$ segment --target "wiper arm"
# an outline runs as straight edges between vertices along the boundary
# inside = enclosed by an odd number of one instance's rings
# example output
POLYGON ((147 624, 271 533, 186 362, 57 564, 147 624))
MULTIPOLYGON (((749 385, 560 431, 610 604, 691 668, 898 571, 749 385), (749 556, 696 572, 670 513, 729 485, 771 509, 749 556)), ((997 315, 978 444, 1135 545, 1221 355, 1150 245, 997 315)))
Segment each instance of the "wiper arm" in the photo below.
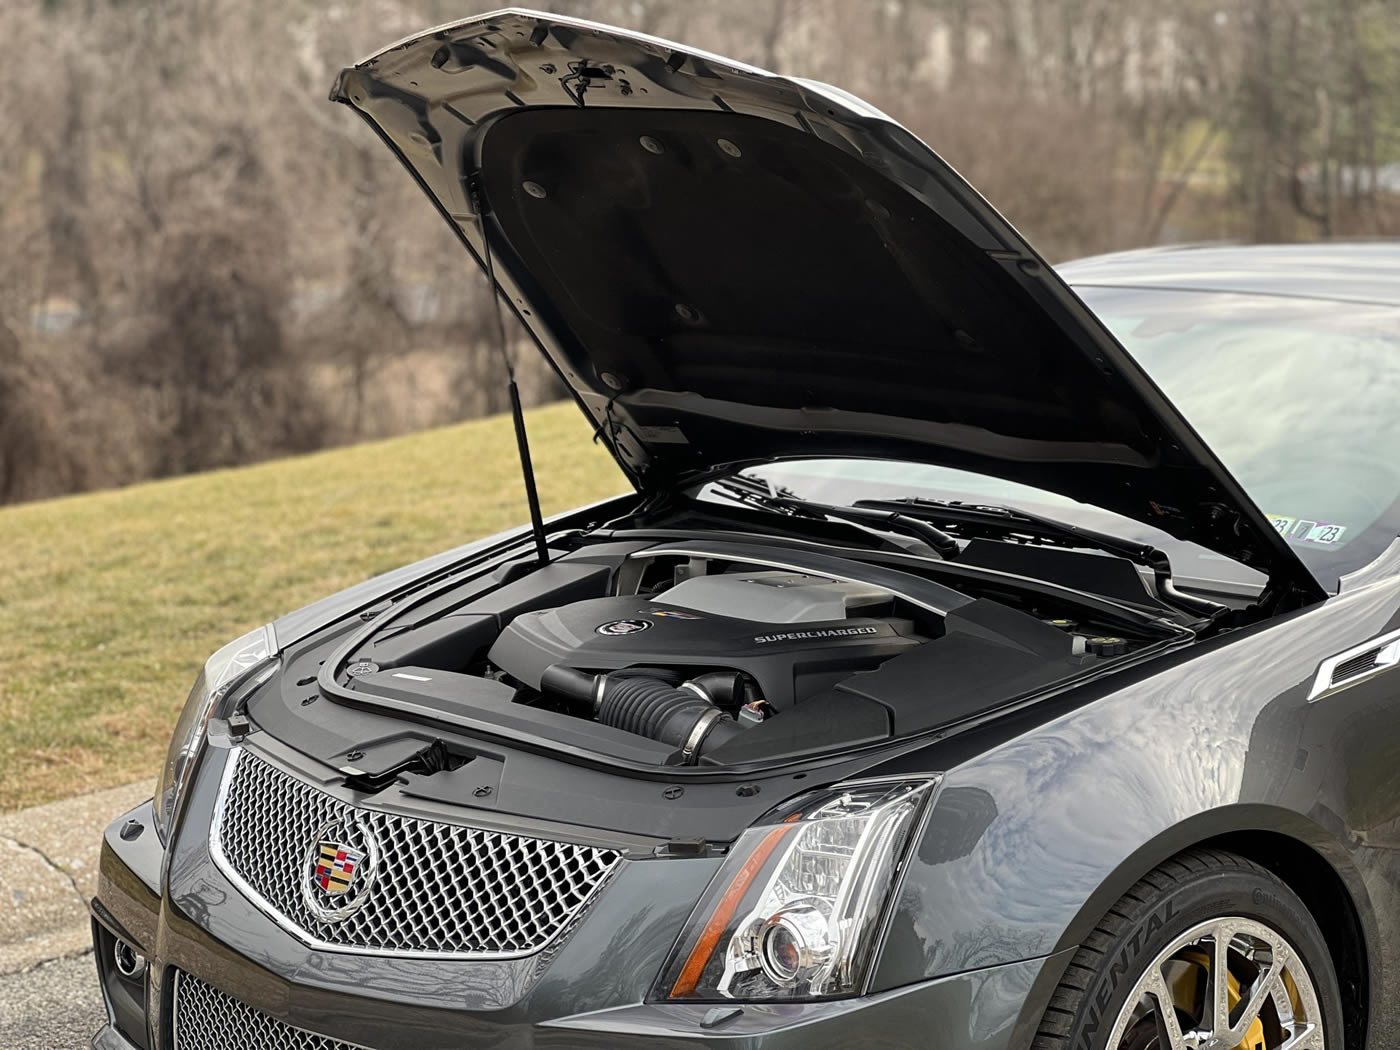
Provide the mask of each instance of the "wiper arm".
POLYGON ((1100 532, 1007 506, 972 504, 918 497, 857 501, 852 507, 880 512, 894 512, 934 521, 944 528, 954 530, 959 538, 1025 536, 1037 543, 1065 548, 1094 549, 1117 555, 1152 570, 1157 594, 1163 601, 1193 614, 1213 618, 1229 610, 1223 605, 1180 592, 1174 586, 1169 556, 1159 548, 1122 537, 1100 532))
POLYGON ((943 558, 955 558, 961 549, 955 538, 929 522, 905 514, 902 509, 830 505, 801 499, 785 488, 743 474, 710 483, 742 503, 785 514, 819 520, 829 518, 910 535, 920 540, 943 558))
POLYGON ((1149 545, 1003 505, 973 504, 920 497, 860 500, 852 505, 857 508, 894 511, 928 517, 968 538, 978 535, 997 536, 1019 533, 1051 545, 1105 550, 1147 565, 1157 558, 1166 559, 1165 553, 1149 545))

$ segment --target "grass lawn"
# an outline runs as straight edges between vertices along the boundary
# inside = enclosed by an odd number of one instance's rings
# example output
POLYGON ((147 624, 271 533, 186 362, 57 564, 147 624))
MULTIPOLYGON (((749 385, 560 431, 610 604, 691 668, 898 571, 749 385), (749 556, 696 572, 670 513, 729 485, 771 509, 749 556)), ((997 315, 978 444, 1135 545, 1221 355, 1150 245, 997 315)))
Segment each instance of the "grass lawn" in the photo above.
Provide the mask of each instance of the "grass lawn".
MULTIPOLYGON (((0 509, 0 812, 154 776, 179 708, 204 658, 223 642, 296 607, 372 575, 527 520, 509 418, 494 417, 406 437, 262 464, 0 509)), ((587 423, 571 402, 529 412, 532 449, 546 515, 626 490, 627 484, 603 449, 592 444, 587 423)))

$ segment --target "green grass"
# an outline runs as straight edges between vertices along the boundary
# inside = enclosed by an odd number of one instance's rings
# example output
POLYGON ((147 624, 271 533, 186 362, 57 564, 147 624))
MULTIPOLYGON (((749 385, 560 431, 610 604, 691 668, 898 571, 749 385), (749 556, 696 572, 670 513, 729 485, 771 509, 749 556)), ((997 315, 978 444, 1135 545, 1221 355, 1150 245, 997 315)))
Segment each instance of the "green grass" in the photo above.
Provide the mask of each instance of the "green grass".
MULTIPOLYGON (((305 603, 381 572, 527 520, 509 418, 494 417, 412 436, 251 466, 0 509, 0 812, 153 776, 169 740, 170 728, 203 659, 222 642, 305 603)), ((627 490, 627 485, 572 404, 558 404, 530 412, 528 426, 546 514, 627 490)))

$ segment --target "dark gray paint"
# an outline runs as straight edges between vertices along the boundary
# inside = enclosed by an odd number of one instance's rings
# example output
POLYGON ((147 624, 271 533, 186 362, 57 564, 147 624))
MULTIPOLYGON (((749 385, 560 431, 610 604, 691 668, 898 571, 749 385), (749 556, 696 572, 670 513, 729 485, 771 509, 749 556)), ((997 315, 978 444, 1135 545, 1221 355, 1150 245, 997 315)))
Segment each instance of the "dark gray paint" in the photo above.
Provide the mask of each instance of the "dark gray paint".
MULTIPOLYGON (((1119 896, 1156 864, 1195 843, 1234 833, 1268 830, 1306 845, 1324 857, 1346 885, 1367 936, 1377 1020, 1395 1015, 1400 869, 1400 676, 1383 675, 1310 704, 1304 698, 1321 659, 1400 624, 1400 585, 1393 579, 1239 636, 1203 643, 1187 655, 1163 658, 1161 670, 948 767, 927 836, 910 868, 875 987, 897 986, 913 972, 948 973, 1041 953, 1078 943, 1119 896)), ((963 751, 977 745, 965 739, 948 745, 963 751)))
MULTIPOLYGON (((469 1046, 610 1047, 673 1045, 795 1047, 857 1045, 894 1048, 925 1046, 923 1017, 941 1016, 966 1050, 1010 1050, 1021 1045, 1030 1017, 1019 1007, 1035 990, 1043 991, 1068 958, 1035 958, 842 1003, 753 1006, 714 1034, 699 1026, 710 1007, 699 1004, 641 1005, 690 909, 719 864, 718 859, 628 861, 545 968, 534 958, 493 963, 396 960, 311 951, 255 909, 214 869, 202 831, 209 823, 222 757, 215 751, 200 769, 185 819, 194 833, 182 835, 174 848, 165 900, 145 899, 145 917, 132 919, 144 902, 121 899, 119 888, 157 877, 160 858, 118 839, 119 848, 105 855, 99 919, 153 955, 155 975, 174 964, 299 1027, 389 1050, 469 1046), (134 936, 135 928, 159 928, 153 940, 134 936), (119 925, 106 910, 113 906, 129 918, 119 925)), ((123 1046, 108 1032, 106 1045, 123 1046)))
MULTIPOLYGON (((906 1045, 911 1004, 978 1003, 977 1023, 991 1028, 940 1044, 967 1048, 1017 1045, 997 1038, 1039 1016, 1045 1000, 1032 995, 1023 963, 1072 949, 1119 894, 1157 863, 1195 842, 1265 828, 1316 850, 1344 881, 1365 932, 1371 975, 1373 1049, 1396 1016, 1400 869, 1400 676, 1383 675, 1308 705, 1304 696, 1320 658, 1400 625, 1400 582, 1393 580, 1348 592, 1315 609, 1157 661, 1013 717, 866 768, 866 773, 945 769, 946 777, 904 883, 873 987, 878 992, 913 989, 907 996, 877 997, 849 1016, 850 1007, 804 1007, 806 1018, 830 1015, 835 1046, 845 1031, 885 1032, 890 1047, 906 1045)), ((618 1031, 699 1035, 693 1006, 640 1007, 680 926, 719 861, 651 859, 628 862, 541 975, 532 961, 448 963, 312 953, 248 904, 211 865, 205 838, 221 751, 206 755, 176 848, 158 925, 142 920, 160 859, 146 841, 107 836, 99 901, 144 948, 301 1026, 387 1048, 491 1045, 532 1032, 533 1045, 626 1045, 618 1031), (547 1023, 592 1030, 594 1042, 561 1040, 536 1026, 547 1023)), ((794 1016, 749 1009, 745 1025, 785 1028, 794 1016)), ((788 1036, 754 1034, 746 1045, 785 1046, 788 1036)), ((757 815, 735 799, 735 828, 757 815)))
MULTIPOLYGON (((1247 852, 1259 847, 1261 832, 1321 860, 1356 914, 1369 973, 1369 1050, 1392 1046, 1400 997, 1400 675, 1385 674, 1308 705, 1306 690, 1320 660, 1400 625, 1400 581, 1387 572, 1303 612, 1170 654, 939 741, 856 756, 814 770, 806 780, 775 776, 746 801, 723 782, 689 785, 683 798, 663 809, 633 782, 591 770, 572 816, 579 835, 606 839, 627 824, 638 850, 549 961, 427 962, 312 952, 256 910, 214 869, 205 839, 223 750, 207 752, 173 846, 168 885, 160 887, 162 856, 150 831, 132 843, 107 833, 94 912, 102 926, 129 938, 154 959, 157 980, 177 965, 293 1024, 388 1050, 440 1047, 815 1046, 937 1047, 941 1050, 1018 1050, 1028 1044, 1070 953, 1121 893, 1157 863, 1194 844, 1213 839, 1247 852), (856 773, 929 772, 946 774, 902 884, 870 998, 841 1003, 747 1007, 729 1030, 702 1031, 705 1006, 643 1002, 684 919, 719 862, 717 857, 640 859, 648 840, 687 831, 722 843, 784 796, 856 773), (592 829, 584 828, 586 802, 597 812, 592 829)), ((1127 259, 1119 275, 1102 259, 1065 269, 1076 280, 1342 295, 1320 272, 1343 258, 1333 249, 1283 252, 1273 273, 1236 273, 1244 258, 1187 253, 1127 259)), ((378 578, 277 621, 283 643, 296 641, 497 544, 490 539, 378 578)), ((520 778, 468 819, 528 829, 559 818, 558 760, 517 754, 504 761, 520 778)), ((328 707, 323 753, 301 758, 311 767, 334 758, 334 731, 346 742, 404 730, 384 715, 328 707)), ((1355 293, 1379 301, 1400 301, 1381 273, 1389 256, 1380 248, 1348 255, 1383 288, 1353 282, 1355 293)), ((421 783, 391 803, 428 815, 465 812, 421 783)), ((1286 866, 1278 872, 1306 897, 1312 872, 1286 866)), ((589 508, 555 526, 609 515, 589 508)), ((100 1045, 125 1049, 109 1031, 100 1045)))

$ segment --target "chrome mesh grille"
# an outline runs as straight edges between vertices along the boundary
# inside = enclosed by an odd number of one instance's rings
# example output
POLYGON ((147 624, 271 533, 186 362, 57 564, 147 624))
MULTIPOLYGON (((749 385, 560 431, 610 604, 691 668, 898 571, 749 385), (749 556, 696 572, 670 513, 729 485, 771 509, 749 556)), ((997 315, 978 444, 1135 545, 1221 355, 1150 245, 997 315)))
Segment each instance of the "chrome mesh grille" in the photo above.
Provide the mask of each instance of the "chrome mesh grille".
POLYGON ((173 1050, 367 1050, 357 1045, 336 1040, 287 1025, 181 971, 175 971, 175 1011, 173 1050))
MULTIPOLYGON (((589 901, 621 859, 617 851, 512 835, 354 808, 243 750, 232 757, 212 841, 215 860, 279 921, 312 942, 340 949, 380 953, 502 958, 529 955, 545 947, 589 901), (354 911, 333 922, 322 921, 308 906, 303 889, 313 882, 309 852, 328 825, 357 823, 377 842, 379 855, 372 886, 354 911)), ((313 902, 336 904, 312 889, 313 902)))

